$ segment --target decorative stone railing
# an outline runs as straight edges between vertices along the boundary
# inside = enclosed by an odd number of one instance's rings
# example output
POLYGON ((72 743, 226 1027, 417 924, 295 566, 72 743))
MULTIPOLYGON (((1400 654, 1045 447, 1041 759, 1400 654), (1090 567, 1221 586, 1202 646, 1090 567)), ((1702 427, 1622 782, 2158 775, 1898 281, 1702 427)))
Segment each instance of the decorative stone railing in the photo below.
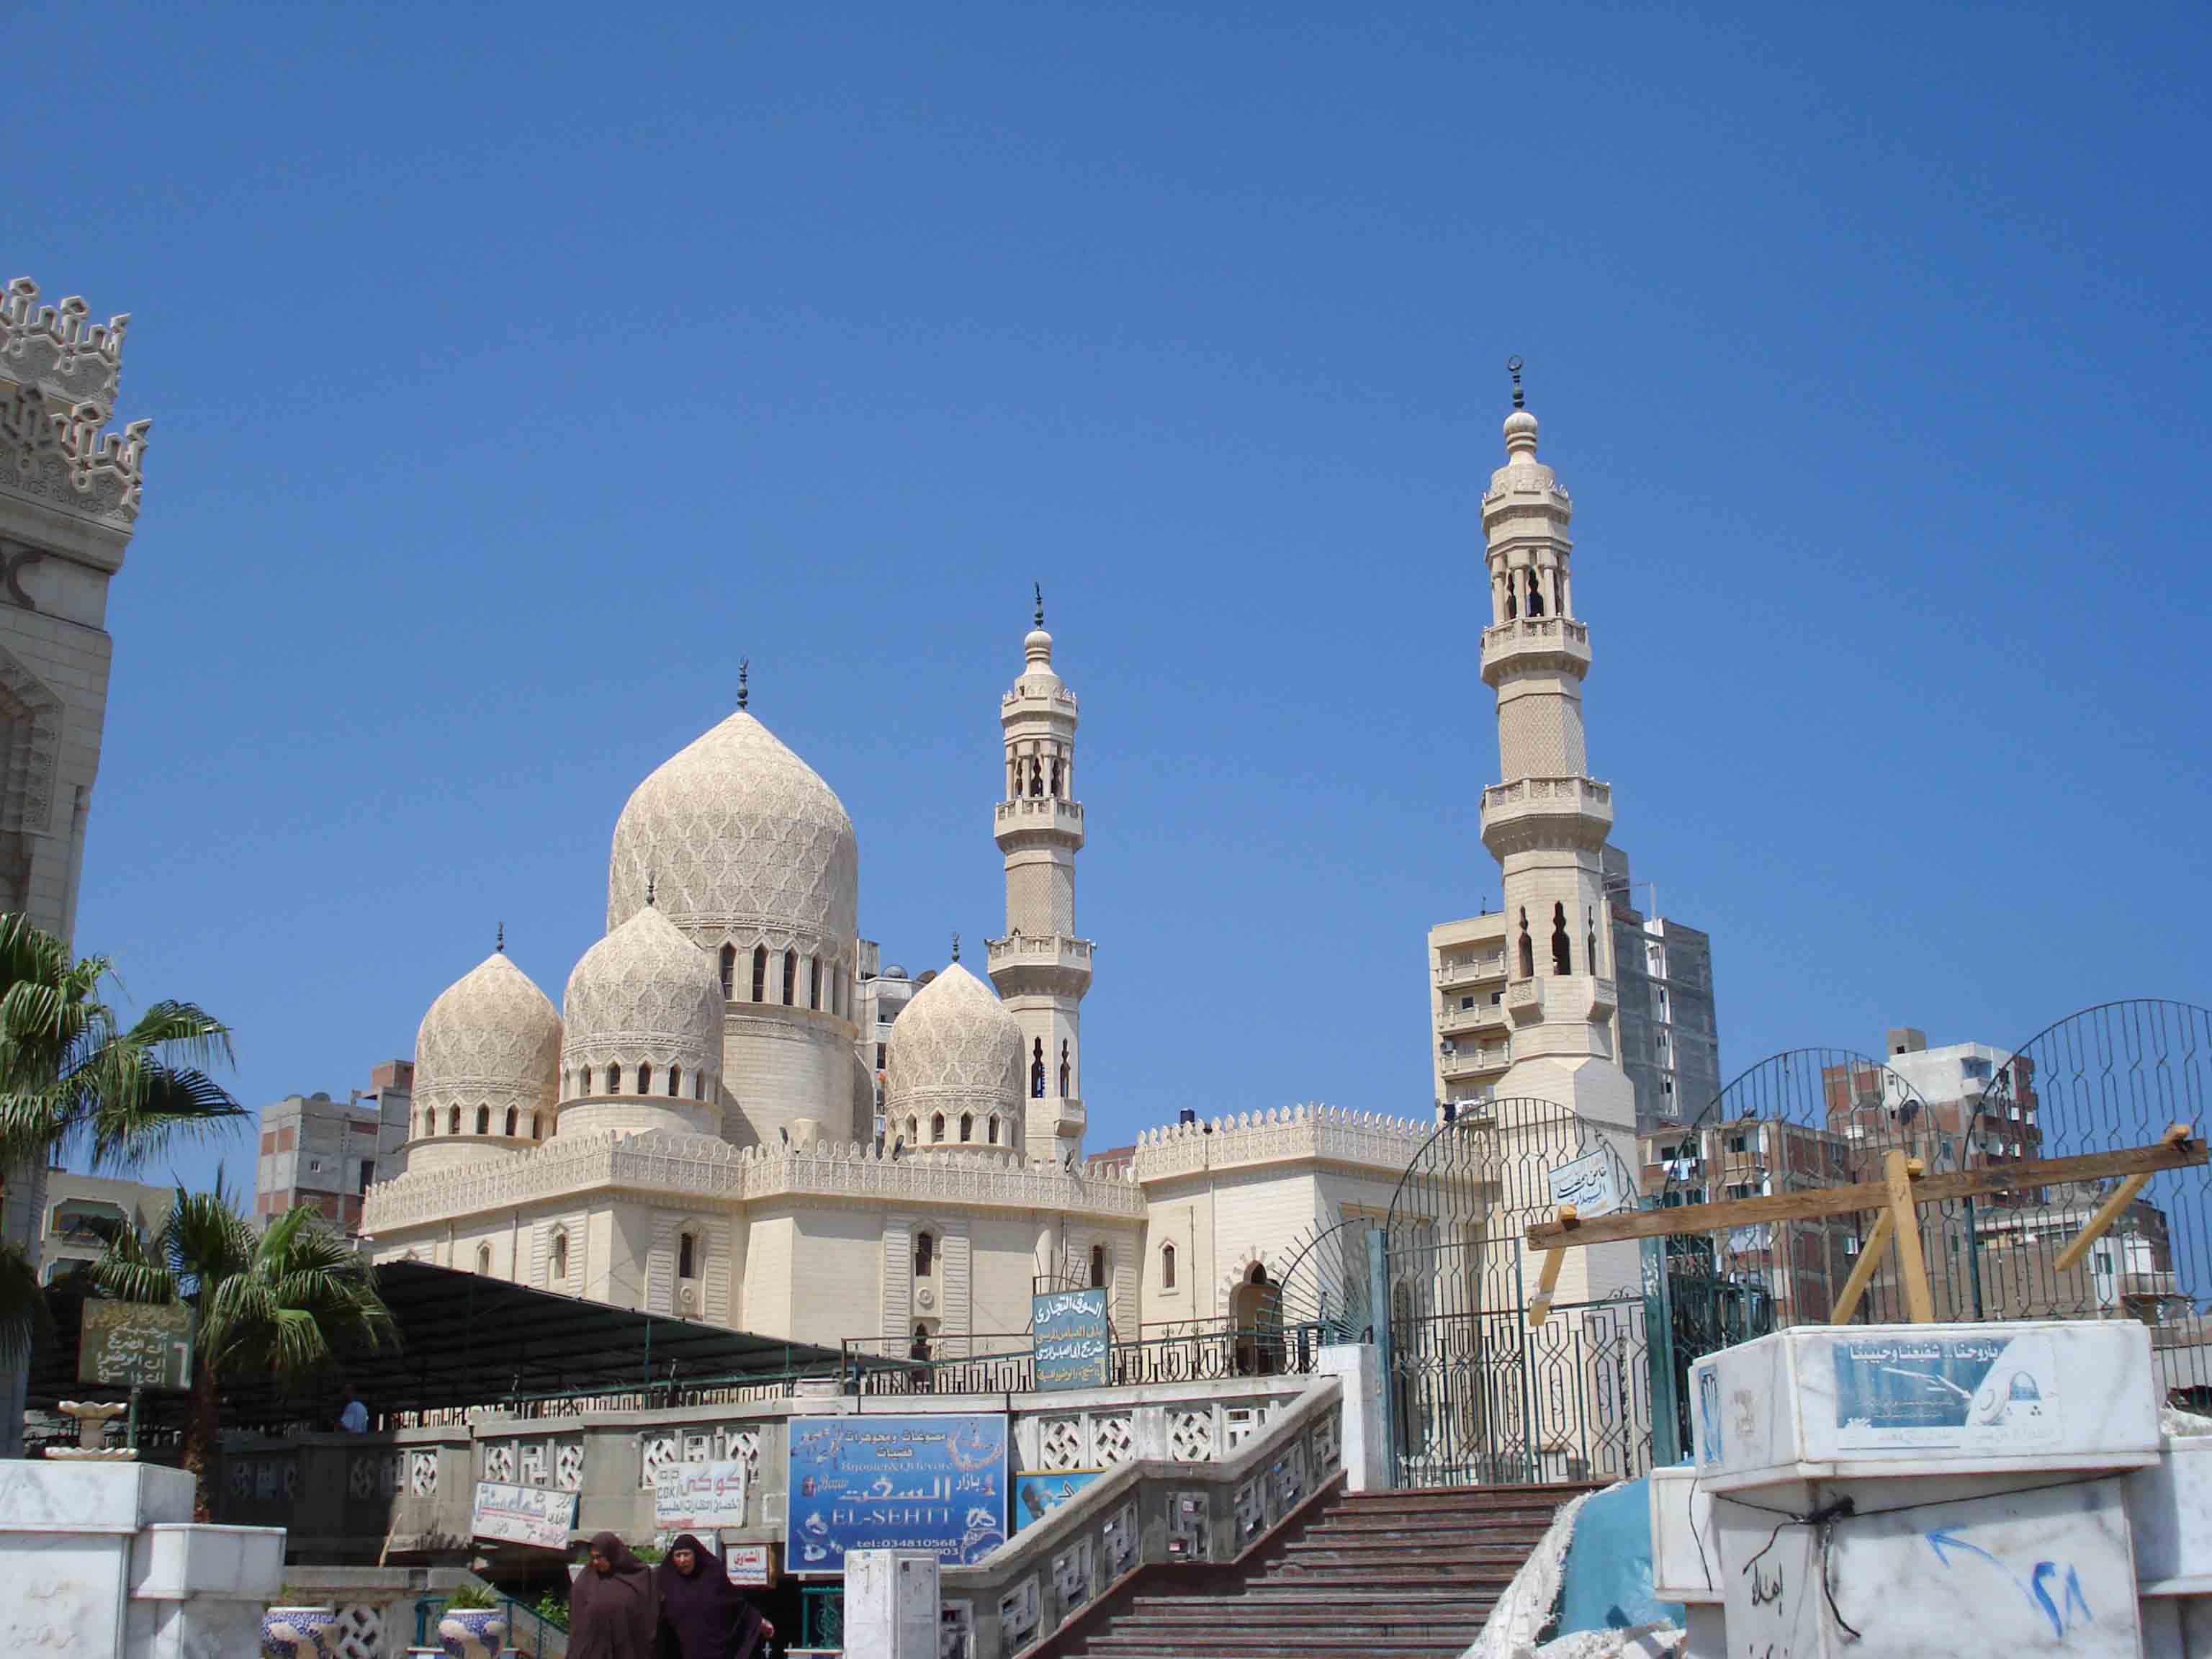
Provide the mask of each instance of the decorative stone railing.
POLYGON ((1440 1057, 1439 1070, 1445 1078, 1455 1078, 1503 1070, 1510 1064, 1510 1051, 1504 1045, 1476 1048, 1463 1048, 1440 1057))
POLYGON ((1338 1480, 1343 1468, 1341 1384, 1334 1376, 1317 1378, 1266 1427, 1238 1444, 1225 1460, 1196 1464, 1146 1457, 1121 1464, 1064 1504, 1022 1530, 977 1566, 946 1569, 941 1576, 941 1653, 947 1659, 1021 1659, 1130 1589, 1139 1574, 1157 1575, 1164 1589, 1188 1568, 1233 1563, 1259 1548, 1282 1524, 1338 1480))
POLYGON ((1018 684, 1002 696, 1002 708, 1021 702, 1036 702, 1059 706, 1072 714, 1079 707, 1076 694, 1064 688, 1050 690, 1030 684, 1018 684))
POLYGON ((1531 647, 1565 647, 1568 653, 1586 660, 1589 655, 1588 626, 1571 618, 1559 617, 1517 618, 1485 629, 1480 638, 1483 657, 1492 658, 1507 650, 1531 647))
POLYGON ((1065 935, 1034 936, 1017 935, 986 940, 987 966, 992 968, 1031 963, 1051 965, 1067 961, 1088 965, 1094 951, 1093 941, 1065 935))
POLYGON ((1501 1004, 1484 1002, 1473 1008, 1448 1007, 1438 1016, 1438 1030, 1447 1035, 1484 1028, 1503 1029, 1508 1021, 1506 1014, 1501 1004))
POLYGON ((112 403, 118 390, 122 348, 130 313, 117 314, 104 325, 91 321, 88 305, 79 296, 68 296, 57 306, 40 306, 38 283, 27 277, 17 277, 0 291, 0 376, 44 386, 66 402, 112 403))
POLYGON ((1441 988, 1449 988, 1469 982, 1502 977, 1505 971, 1505 956, 1500 952, 1462 962, 1443 963, 1436 971, 1436 981, 1441 988))
POLYGON ((1150 1129, 1139 1134, 1132 1167, 1139 1182, 1210 1168, 1305 1159, 1402 1170, 1412 1154, 1434 1130, 1429 1121, 1353 1112, 1316 1103, 1150 1129))
POLYGON ((994 824, 1002 830, 1010 824, 1018 825, 1030 820, 1042 820, 1036 827, 1049 829, 1065 826, 1079 831, 1083 828, 1084 809, 1080 803, 1048 796, 1020 798, 999 801, 994 807, 994 824))
POLYGON ((1486 811, 1492 808, 1540 802, 1560 802, 1610 807, 1610 785, 1582 777, 1528 778, 1486 787, 1482 805, 1486 811))

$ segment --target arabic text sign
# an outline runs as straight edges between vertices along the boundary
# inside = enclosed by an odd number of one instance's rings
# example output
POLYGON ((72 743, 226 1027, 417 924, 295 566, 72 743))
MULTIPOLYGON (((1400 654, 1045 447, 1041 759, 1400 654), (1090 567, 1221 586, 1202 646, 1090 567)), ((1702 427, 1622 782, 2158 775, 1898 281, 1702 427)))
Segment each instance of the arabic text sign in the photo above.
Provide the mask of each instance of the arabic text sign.
POLYGON ((1040 1390, 1108 1386, 1110 1382, 1110 1333, 1104 1289, 1094 1288, 1038 1295, 1032 1296, 1032 1334, 1036 1386, 1040 1390))
POLYGON ((772 1583, 771 1544, 725 1545, 722 1549, 726 1576, 732 1584, 746 1587, 766 1587, 772 1583))
POLYGON ((665 1464, 655 1473, 654 1525, 656 1531, 670 1533, 708 1533, 723 1527, 737 1528, 745 1525, 748 1480, 746 1466, 742 1461, 665 1464))
POLYGON ((1592 1219, 1614 1212, 1622 1207, 1626 1198, 1619 1176, 1620 1159, 1610 1147, 1601 1145, 1594 1151, 1547 1171, 1552 1198, 1555 1206, 1572 1205, 1579 1219, 1592 1219))
POLYGON ((509 1484, 480 1481, 475 1484, 471 1529, 473 1537, 566 1551, 574 1520, 577 1494, 509 1484))
POLYGON ((77 1378, 78 1382, 182 1390, 190 1387, 191 1357, 191 1310, 179 1304, 157 1304, 89 1299, 83 1303, 77 1378))
POLYGON ((1108 1471, 1100 1468, 1052 1472, 1020 1471, 1014 1475, 1014 1523, 1016 1530, 1040 1521, 1051 1511, 1066 1502, 1108 1471))
POLYGON ((842 1574, 846 1551, 860 1548, 899 1548, 934 1551, 945 1565, 972 1565, 997 1547, 1006 1538, 1007 1419, 1003 1415, 946 1414, 792 1419, 788 1436, 788 1511, 785 1570, 800 1575, 842 1574))
POLYGON ((2047 1334, 2029 1330, 2012 1336, 1909 1336, 1838 1340, 1834 1349, 1838 1443, 1854 1448, 1912 1445, 2010 1451, 2056 1443, 2060 1437, 2059 1388, 2053 1352, 2047 1334))

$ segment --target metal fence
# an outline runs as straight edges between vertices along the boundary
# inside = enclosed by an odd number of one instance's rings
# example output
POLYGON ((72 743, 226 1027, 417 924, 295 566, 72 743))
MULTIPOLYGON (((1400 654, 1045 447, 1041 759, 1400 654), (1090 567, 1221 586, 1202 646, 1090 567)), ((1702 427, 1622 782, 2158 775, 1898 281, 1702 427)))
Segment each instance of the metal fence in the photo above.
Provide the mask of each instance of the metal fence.
MULTIPOLYGON (((1323 1341, 1334 1339, 1319 1325, 1263 1322, 1245 1328, 1221 1321, 1206 1321, 1109 1346, 1109 1386, 1127 1387, 1312 1372, 1323 1341)), ((1036 1390, 1031 1337, 1027 1332, 942 1338, 927 1358, 890 1357, 896 1341, 854 1338, 846 1342, 845 1390, 865 1397, 933 1394, 1014 1394, 1036 1390)))

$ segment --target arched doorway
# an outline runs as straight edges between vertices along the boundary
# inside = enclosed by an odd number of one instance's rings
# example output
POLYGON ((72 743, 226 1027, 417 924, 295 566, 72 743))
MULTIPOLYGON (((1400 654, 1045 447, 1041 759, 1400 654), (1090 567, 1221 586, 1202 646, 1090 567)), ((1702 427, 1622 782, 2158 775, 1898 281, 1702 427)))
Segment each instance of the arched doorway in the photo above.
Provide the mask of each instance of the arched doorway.
POLYGON ((1231 1310, 1235 1369, 1238 1374, 1272 1374, 1282 1370, 1282 1301, 1280 1287, 1271 1280, 1264 1263, 1255 1261, 1231 1296, 1231 1310))

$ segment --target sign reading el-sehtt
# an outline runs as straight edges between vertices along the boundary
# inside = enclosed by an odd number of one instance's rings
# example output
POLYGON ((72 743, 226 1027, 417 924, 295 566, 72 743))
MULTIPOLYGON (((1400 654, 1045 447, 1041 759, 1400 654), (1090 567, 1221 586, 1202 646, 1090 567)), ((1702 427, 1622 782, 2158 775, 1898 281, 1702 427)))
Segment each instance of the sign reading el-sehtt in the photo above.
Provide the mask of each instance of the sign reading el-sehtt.
POLYGON ((1036 1385, 1039 1391, 1110 1385, 1110 1330, 1104 1289, 1093 1288, 1033 1295, 1031 1329, 1036 1385))
POLYGON ((866 1548, 932 1550, 947 1565, 973 1565, 999 1546, 1006 1536, 1007 1419, 1004 1415, 948 1414, 791 1419, 788 1437, 788 1512, 785 1571, 801 1575, 841 1575, 847 1550, 866 1548))

